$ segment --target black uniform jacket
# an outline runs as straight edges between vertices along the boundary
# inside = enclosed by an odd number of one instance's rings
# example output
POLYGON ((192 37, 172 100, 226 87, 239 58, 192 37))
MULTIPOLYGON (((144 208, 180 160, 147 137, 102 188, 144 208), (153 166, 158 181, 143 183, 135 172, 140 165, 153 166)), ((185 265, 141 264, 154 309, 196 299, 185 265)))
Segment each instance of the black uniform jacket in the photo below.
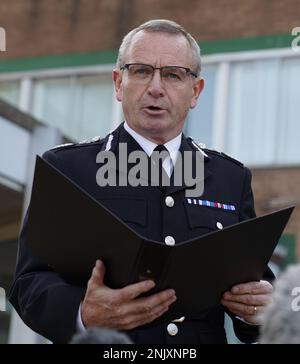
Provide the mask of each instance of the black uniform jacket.
MULTIPOLYGON (((99 187, 95 176, 101 165, 95 161, 99 151, 110 149, 118 157, 119 143, 127 143, 128 152, 142 149, 121 124, 117 129, 102 140, 57 147, 45 153, 43 157, 101 202, 140 234, 151 239, 163 242, 166 236, 172 236, 176 243, 184 241, 218 229, 221 223, 224 227, 255 216, 251 186, 251 173, 241 163, 222 153, 204 149, 205 157, 204 193, 199 199, 235 206, 235 211, 214 207, 201 206, 189 203, 185 193, 186 186, 172 186, 165 188, 151 186, 99 187), (167 195, 174 199, 174 206, 169 208, 164 200, 167 195)), ((56 343, 68 342, 76 330, 76 320, 80 303, 85 296, 85 287, 81 287, 69 285, 56 273, 32 254, 26 244, 27 215, 26 215, 20 237, 15 280, 10 291, 10 301, 24 322, 35 331, 56 343)), ((224 327, 224 307, 221 305, 201 312, 195 317, 186 316, 183 322, 176 323, 179 332, 173 337, 167 331, 168 322, 145 328, 141 327, 127 332, 135 343, 167 343, 171 344, 226 343, 226 337, 224 327)), ((258 332, 258 327, 244 323, 231 314, 236 335, 242 342, 255 342, 258 332)), ((198 148, 191 139, 182 136, 180 151, 192 151, 195 155, 198 148)), ((267 269, 265 279, 273 279, 272 273, 267 269)), ((55 193, 49 184, 49 193, 55 193)), ((194 286, 194 290, 201 290, 201 287, 194 286)), ((110 239, 106 235, 101 239, 110 239)), ((210 257, 213 263, 214 257, 210 257)))

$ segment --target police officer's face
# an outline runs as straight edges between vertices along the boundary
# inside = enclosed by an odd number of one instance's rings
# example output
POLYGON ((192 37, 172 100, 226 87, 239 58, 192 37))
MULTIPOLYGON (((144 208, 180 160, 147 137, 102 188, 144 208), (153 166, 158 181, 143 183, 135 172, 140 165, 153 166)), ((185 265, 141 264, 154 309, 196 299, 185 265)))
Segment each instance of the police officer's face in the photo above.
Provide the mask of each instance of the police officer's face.
MULTIPOLYGON (((122 102, 123 110, 125 118, 130 126, 137 132, 149 139, 159 143, 163 143, 177 136, 182 130, 189 108, 196 107, 197 99, 203 87, 203 79, 196 78, 188 74, 184 82, 178 82, 173 80, 173 75, 162 79, 159 70, 155 71, 152 78, 143 80, 137 78, 127 69, 122 71, 118 70, 114 70, 113 75, 116 91, 117 100, 122 102)), ((192 53, 188 42, 184 36, 161 33, 157 33, 141 31, 137 33, 134 37, 131 45, 124 56, 124 64, 136 63, 152 65, 153 67, 174 66, 182 66, 195 71, 193 63, 192 53)))

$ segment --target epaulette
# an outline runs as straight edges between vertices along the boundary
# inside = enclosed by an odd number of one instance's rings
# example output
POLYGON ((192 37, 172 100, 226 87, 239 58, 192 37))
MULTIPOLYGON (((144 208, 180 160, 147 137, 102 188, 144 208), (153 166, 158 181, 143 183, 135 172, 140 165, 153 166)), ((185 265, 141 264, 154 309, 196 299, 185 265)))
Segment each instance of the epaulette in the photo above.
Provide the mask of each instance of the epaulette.
POLYGON ((237 160, 234 158, 223 152, 218 151, 213 149, 206 148, 204 149, 207 153, 211 153, 224 158, 231 161, 232 162, 242 167, 244 167, 244 164, 238 160, 237 160))
POLYGON ((207 154, 205 153, 204 148, 206 147, 204 143, 196 143, 192 137, 190 136, 188 137, 187 138, 187 139, 198 151, 202 153, 202 154, 205 158, 209 158, 207 154))
MULTIPOLYGON (((101 137, 99 136, 97 136, 89 140, 85 140, 75 143, 67 143, 55 146, 50 149, 50 151, 58 151, 63 149, 67 149, 81 146, 86 145, 90 145, 97 142, 101 142, 101 137)), ((103 138, 102 140, 104 140, 103 138)))

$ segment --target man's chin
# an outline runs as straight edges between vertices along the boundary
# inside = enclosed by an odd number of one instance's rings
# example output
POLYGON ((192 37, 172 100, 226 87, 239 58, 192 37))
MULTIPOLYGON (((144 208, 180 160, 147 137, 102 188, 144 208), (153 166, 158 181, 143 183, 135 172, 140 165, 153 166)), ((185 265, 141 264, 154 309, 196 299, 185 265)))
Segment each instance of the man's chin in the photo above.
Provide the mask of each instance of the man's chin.
POLYGON ((162 118, 148 118, 143 124, 143 128, 146 130, 151 131, 154 133, 160 134, 161 133, 167 130, 170 130, 171 128, 170 122, 169 121, 162 118))

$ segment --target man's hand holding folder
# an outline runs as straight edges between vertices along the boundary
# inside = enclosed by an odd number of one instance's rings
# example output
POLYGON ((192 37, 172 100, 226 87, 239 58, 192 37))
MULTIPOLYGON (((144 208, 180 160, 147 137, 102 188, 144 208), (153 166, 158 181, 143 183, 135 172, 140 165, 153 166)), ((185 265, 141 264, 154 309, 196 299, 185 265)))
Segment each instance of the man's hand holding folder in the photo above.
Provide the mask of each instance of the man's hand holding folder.
POLYGON ((104 284, 105 267, 102 261, 98 260, 93 270, 92 275, 88 283, 86 294, 81 307, 81 316, 83 323, 86 327, 93 326, 97 326, 122 330, 130 330, 140 326, 151 322, 165 313, 176 299, 175 291, 171 289, 165 290, 147 297, 139 297, 140 295, 149 291, 156 285, 152 280, 146 280, 138 283, 132 284, 120 289, 111 289, 104 284))
POLYGON ((259 325, 261 323, 259 314, 265 305, 270 303, 273 290, 273 287, 268 281, 262 280, 258 282, 252 282, 233 286, 230 291, 226 291, 223 295, 221 301, 222 304, 233 313, 239 317, 243 318, 247 322, 255 325, 259 325))
MULTIPOLYGON (((130 330, 149 323, 161 316, 168 311, 170 305, 176 301, 176 292, 171 289, 165 290, 147 297, 138 297, 151 290, 155 285, 154 281, 148 280, 129 285, 121 289, 111 289, 104 284, 105 268, 104 264, 101 260, 97 260, 90 279, 88 282, 86 294, 81 307, 81 318, 85 327, 96 326, 122 330, 130 330)), ((270 303, 273 287, 268 281, 262 280, 258 282, 252 282, 233 286, 231 290, 224 293, 220 302, 234 314, 242 318, 247 322, 256 325, 260 325, 260 316, 257 315, 266 304, 270 303)))

